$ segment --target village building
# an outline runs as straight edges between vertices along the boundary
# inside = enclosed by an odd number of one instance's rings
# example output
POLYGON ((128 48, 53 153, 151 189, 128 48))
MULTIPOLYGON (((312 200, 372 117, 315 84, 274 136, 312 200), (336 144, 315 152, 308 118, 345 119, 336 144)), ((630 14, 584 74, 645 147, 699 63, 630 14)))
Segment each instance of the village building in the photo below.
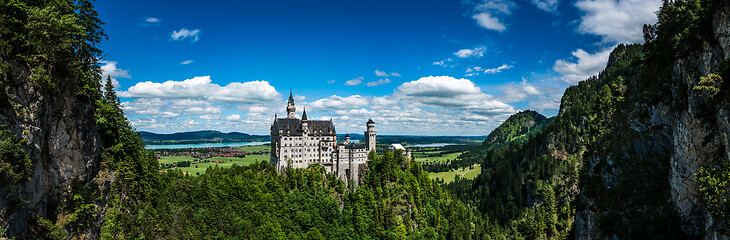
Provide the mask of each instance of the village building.
POLYGON ((313 164, 321 164, 328 173, 334 174, 338 177, 352 183, 357 184, 359 166, 366 163, 370 152, 376 150, 376 137, 377 133, 374 129, 375 124, 371 119, 366 123, 365 144, 356 144, 351 141, 348 133, 343 140, 338 141, 334 124, 331 120, 308 120, 305 108, 300 119, 295 115, 296 109, 293 97, 291 92, 287 104, 287 118, 275 118, 270 130, 271 142, 270 163, 276 167, 277 171, 283 171, 289 168, 305 168, 313 164))

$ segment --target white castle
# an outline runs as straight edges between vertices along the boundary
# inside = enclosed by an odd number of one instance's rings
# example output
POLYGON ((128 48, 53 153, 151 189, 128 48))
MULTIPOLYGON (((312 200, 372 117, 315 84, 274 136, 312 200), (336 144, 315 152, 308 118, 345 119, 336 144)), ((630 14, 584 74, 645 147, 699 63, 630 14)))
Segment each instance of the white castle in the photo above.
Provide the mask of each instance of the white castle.
POLYGON ((287 118, 275 118, 270 130, 271 140, 271 150, 270 163, 276 167, 277 171, 284 171, 287 167, 298 168, 305 168, 313 164, 319 164, 325 167, 327 173, 335 174, 340 178, 357 185, 359 165, 367 162, 369 152, 376 150, 376 133, 374 129, 375 123, 370 119, 367 123, 367 130, 364 134, 366 138, 365 144, 352 144, 348 133, 343 140, 338 142, 334 125, 331 119, 328 121, 307 119, 306 109, 304 109, 301 120, 296 117, 295 113, 296 109, 291 91, 287 107, 287 118))

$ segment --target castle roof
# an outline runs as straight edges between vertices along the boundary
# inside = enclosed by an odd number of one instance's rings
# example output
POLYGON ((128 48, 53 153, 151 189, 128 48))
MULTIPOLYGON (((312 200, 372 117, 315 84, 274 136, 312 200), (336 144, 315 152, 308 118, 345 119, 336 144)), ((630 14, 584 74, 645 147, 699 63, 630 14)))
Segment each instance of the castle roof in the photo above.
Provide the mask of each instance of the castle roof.
POLYGON ((292 93, 292 91, 290 91, 290 95, 288 101, 288 103, 292 104, 293 105, 294 105, 294 101, 292 93))
MULTIPOLYGON (((295 136, 302 136, 301 120, 297 119, 281 118, 277 118, 274 123, 272 127, 272 135, 278 135, 280 130, 282 130, 282 135, 295 136)), ((331 121, 313 120, 308 120, 308 127, 309 131, 308 135, 315 136, 332 136, 336 135, 335 127, 331 121)))
POLYGON ((302 120, 303 121, 308 121, 306 111, 306 106, 303 111, 302 120))
POLYGON ((374 124, 374 121, 371 119, 369 119, 367 123, 368 124, 372 124, 370 123, 374 124))

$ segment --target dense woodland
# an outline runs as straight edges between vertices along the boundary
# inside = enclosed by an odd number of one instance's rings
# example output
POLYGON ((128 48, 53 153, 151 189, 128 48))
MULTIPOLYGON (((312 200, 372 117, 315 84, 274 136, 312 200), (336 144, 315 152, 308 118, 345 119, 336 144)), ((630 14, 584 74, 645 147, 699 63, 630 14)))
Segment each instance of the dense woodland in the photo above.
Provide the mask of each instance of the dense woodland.
MULTIPOLYGON (((31 1, 1 0, 0 5, 0 46, 4 84, 8 84, 9 61, 24 61, 33 66, 32 82, 47 88, 71 87, 94 103, 96 124, 102 143, 100 182, 76 183, 67 199, 56 211, 29 224, 33 232, 51 239, 82 237, 91 229, 104 239, 162 238, 177 239, 491 239, 517 238, 538 239, 572 238, 576 211, 582 207, 578 200, 579 189, 597 198, 598 206, 608 214, 598 216, 602 232, 619 238, 640 239, 684 239, 689 237, 678 226, 680 221, 668 201, 666 152, 658 152, 648 158, 655 159, 649 166, 632 160, 633 155, 646 154, 645 149, 624 144, 623 140, 636 135, 626 124, 633 118, 621 110, 637 102, 665 102, 682 108, 682 100, 664 98, 676 83, 670 81, 671 63, 679 56, 696 47, 697 38, 704 38, 710 11, 723 1, 695 0, 666 2, 659 14, 659 24, 645 27, 646 45, 619 45, 612 54, 607 68, 601 74, 566 89, 558 116, 549 120, 533 111, 516 114, 478 148, 462 156, 463 164, 481 163, 482 174, 474 180, 459 180, 444 186, 430 179, 420 164, 408 161, 398 153, 372 154, 359 184, 347 184, 316 166, 277 173, 267 162, 227 169, 210 168, 202 176, 187 176, 179 171, 160 172, 155 154, 144 149, 144 142, 125 117, 110 80, 101 85, 98 60, 101 55, 98 45, 106 36, 90 0, 31 1), (612 156, 613 163, 627 172, 609 189, 590 171, 601 171, 584 162, 612 156), (79 80, 69 87, 64 85, 64 78, 51 76, 49 71, 79 80)), ((714 164, 703 169, 698 175, 701 195, 713 217, 729 222, 730 161, 718 153, 714 164)), ((19 147, 25 141, 2 129, 0 133, 0 188, 27 180, 31 163, 19 147)), ((695 88, 695 94, 707 96, 708 111, 717 111, 713 104, 726 104, 730 91, 722 79, 730 79, 729 63, 718 74, 705 76, 695 88)))

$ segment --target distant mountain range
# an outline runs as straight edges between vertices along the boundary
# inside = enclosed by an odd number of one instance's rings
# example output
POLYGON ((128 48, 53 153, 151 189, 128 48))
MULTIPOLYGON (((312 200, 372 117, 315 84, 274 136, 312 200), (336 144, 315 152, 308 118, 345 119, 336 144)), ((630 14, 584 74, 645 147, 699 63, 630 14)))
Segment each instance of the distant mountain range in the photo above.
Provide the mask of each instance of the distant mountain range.
MULTIPOLYGON (((253 135, 245 133, 235 132, 224 133, 219 131, 209 130, 203 130, 201 131, 183 132, 168 134, 161 134, 144 131, 140 131, 143 140, 149 145, 189 144, 202 143, 221 142, 225 143, 234 142, 270 141, 270 135, 253 135)), ((393 143, 410 144, 444 143, 467 144, 477 144, 486 139, 486 136, 414 136, 382 135, 377 138, 378 144, 389 144, 393 143)), ((350 134, 351 139, 364 141, 364 134, 350 134)), ((344 139, 345 134, 337 134, 338 139, 344 139)))
POLYGON ((225 133, 219 131, 207 130, 203 130, 201 131, 183 132, 168 134, 161 134, 143 131, 139 132, 146 144, 155 145, 178 144, 191 144, 198 143, 221 142, 238 142, 261 141, 270 141, 270 135, 252 135, 244 133, 235 132, 225 133))

